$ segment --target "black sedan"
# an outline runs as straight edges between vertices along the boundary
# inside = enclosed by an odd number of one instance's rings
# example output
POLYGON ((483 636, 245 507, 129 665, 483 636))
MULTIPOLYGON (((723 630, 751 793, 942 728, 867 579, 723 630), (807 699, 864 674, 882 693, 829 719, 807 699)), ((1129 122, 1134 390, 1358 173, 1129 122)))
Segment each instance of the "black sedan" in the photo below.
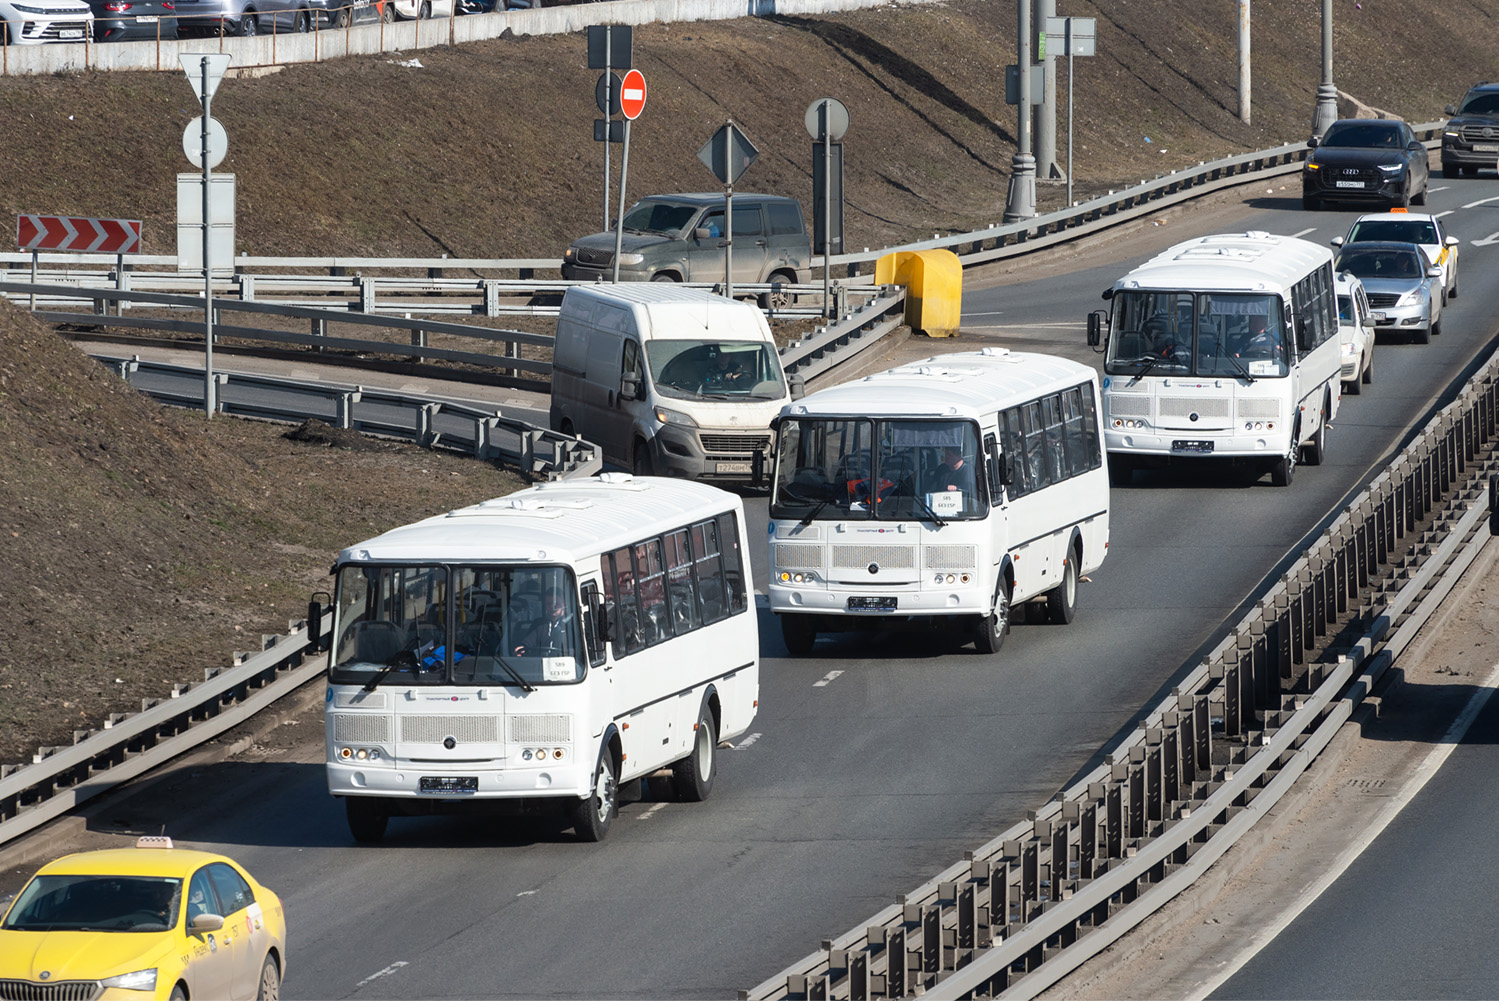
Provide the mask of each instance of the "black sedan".
POLYGON ((1319 140, 1314 137, 1308 144, 1311 151, 1302 169, 1303 208, 1309 211, 1319 210, 1326 201, 1373 201, 1401 207, 1425 203, 1429 179, 1428 152, 1406 122, 1392 119, 1345 119, 1334 122, 1319 140))
POLYGON ((94 15, 94 39, 99 42, 143 39, 158 40, 174 40, 179 38, 174 0, 88 0, 94 15))

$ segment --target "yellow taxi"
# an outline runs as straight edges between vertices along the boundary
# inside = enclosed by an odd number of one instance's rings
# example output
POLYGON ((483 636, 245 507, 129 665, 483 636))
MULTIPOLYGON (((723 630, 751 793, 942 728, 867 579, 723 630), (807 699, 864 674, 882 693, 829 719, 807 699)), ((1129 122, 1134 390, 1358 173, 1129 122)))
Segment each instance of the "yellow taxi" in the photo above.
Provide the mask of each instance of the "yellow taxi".
POLYGON ((16 896, 0 921, 0 997, 68 1001, 104 1001, 108 999, 278 999, 285 968, 285 918, 281 901, 232 860, 221 855, 173 847, 169 837, 140 838, 136 847, 86 852, 66 856, 42 867, 16 896))

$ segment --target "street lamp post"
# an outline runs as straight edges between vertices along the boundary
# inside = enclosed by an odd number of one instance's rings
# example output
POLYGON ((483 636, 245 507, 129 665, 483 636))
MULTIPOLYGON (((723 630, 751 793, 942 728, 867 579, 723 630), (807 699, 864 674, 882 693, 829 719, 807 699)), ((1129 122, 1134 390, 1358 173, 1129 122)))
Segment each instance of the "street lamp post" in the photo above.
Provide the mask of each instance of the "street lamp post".
POLYGON ((1004 217, 1005 222, 1014 222, 1036 217, 1036 161, 1032 154, 1031 135, 1031 0, 1018 0, 1018 115, 1017 148, 1012 160, 1012 168, 1004 217))
POLYGON ((1322 82, 1318 88, 1312 128, 1312 134, 1320 138, 1337 117, 1337 91, 1334 85, 1332 72, 1332 0, 1323 0, 1321 29, 1322 39, 1322 82))

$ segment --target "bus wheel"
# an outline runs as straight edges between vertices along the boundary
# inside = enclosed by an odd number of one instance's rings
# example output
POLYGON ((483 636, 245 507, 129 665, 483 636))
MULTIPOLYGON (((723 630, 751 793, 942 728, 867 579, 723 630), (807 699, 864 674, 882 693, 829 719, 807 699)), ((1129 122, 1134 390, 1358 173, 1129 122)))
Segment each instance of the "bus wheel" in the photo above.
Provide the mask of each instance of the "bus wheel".
POLYGON ((1292 483, 1299 445, 1295 440, 1299 433, 1299 427, 1297 432, 1292 435, 1293 440, 1287 455, 1275 460, 1271 468, 1271 480, 1273 485, 1279 487, 1286 487, 1292 483))
POLYGON ((1302 464, 1309 466, 1318 466, 1322 464, 1325 454, 1325 422, 1320 425, 1310 441, 1302 447, 1303 453, 1301 457, 1302 464))
POLYGON ((690 755, 672 767, 678 795, 684 802, 699 802, 706 800, 711 792, 716 772, 715 754, 717 741, 713 718, 708 705, 703 704, 695 730, 694 746, 690 755))
POLYGON ((352 835, 357 842, 367 844, 381 841, 387 828, 388 816, 377 799, 367 797, 351 796, 345 798, 347 822, 352 835))
POLYGON ((783 641, 789 653, 793 656, 801 657, 810 656, 818 633, 810 616, 795 614, 782 614, 779 616, 783 641))
POLYGON ((980 617, 975 637, 975 647, 980 653, 991 654, 998 652, 1002 645, 1009 628, 1011 611, 1009 586, 1001 579, 995 595, 993 610, 989 615, 980 617))
POLYGON ((1133 479, 1134 469, 1132 460, 1125 456, 1110 454, 1107 457, 1109 481, 1111 486, 1121 487, 1130 485, 1133 479))
POLYGON ((593 793, 572 807, 572 820, 575 832, 580 840, 587 842, 600 842, 607 835, 618 807, 618 781, 613 762, 606 743, 601 749, 595 772, 593 793))
POLYGON ((1064 568, 1063 581, 1047 594, 1047 609, 1051 624, 1064 625, 1071 623, 1075 615, 1078 577, 1078 554, 1075 548, 1068 553, 1064 568))

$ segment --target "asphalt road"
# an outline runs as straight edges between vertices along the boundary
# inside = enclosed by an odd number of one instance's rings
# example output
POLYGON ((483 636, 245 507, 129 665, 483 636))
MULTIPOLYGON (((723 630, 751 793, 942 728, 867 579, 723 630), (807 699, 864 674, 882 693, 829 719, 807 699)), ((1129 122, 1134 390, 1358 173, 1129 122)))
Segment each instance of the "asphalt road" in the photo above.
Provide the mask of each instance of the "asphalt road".
MULTIPOLYGON (((762 708, 751 735, 724 755, 712 800, 704 804, 628 803, 604 844, 580 845, 554 823, 486 824, 447 818, 395 820, 382 847, 355 847, 325 787, 316 747, 298 764, 248 768, 230 763, 205 771, 204 781, 235 790, 239 808, 172 834, 236 856, 286 900, 292 931, 286 997, 724 997, 754 985, 870 915, 1040 805, 1111 743, 1216 641, 1241 608, 1397 448, 1405 433, 1488 344, 1496 326, 1486 306, 1499 290, 1489 248, 1470 244, 1499 230, 1499 206, 1467 204, 1499 195, 1499 182, 1435 180, 1431 207, 1463 241, 1461 296, 1450 303, 1442 336, 1426 346, 1380 343, 1374 385, 1346 400, 1329 438, 1326 465, 1301 469, 1286 490, 1226 469, 1139 473, 1132 486, 1114 491, 1110 557, 1080 593, 1078 617, 1069 627, 1017 626, 999 656, 938 652, 918 634, 823 638, 811 658, 787 658, 772 618, 761 612, 762 708)), ((1205 232, 1255 228, 1325 240, 1345 232, 1354 211, 1302 213, 1292 190, 1243 205, 1164 213, 1170 223, 1085 253, 1054 254, 1008 284, 968 288, 964 336, 952 343, 912 341, 907 350, 922 355, 989 342, 1097 361, 1082 338, 1086 313, 1118 273, 1169 243, 1205 232)), ((764 532, 764 500, 751 498, 752 531, 764 532)))

